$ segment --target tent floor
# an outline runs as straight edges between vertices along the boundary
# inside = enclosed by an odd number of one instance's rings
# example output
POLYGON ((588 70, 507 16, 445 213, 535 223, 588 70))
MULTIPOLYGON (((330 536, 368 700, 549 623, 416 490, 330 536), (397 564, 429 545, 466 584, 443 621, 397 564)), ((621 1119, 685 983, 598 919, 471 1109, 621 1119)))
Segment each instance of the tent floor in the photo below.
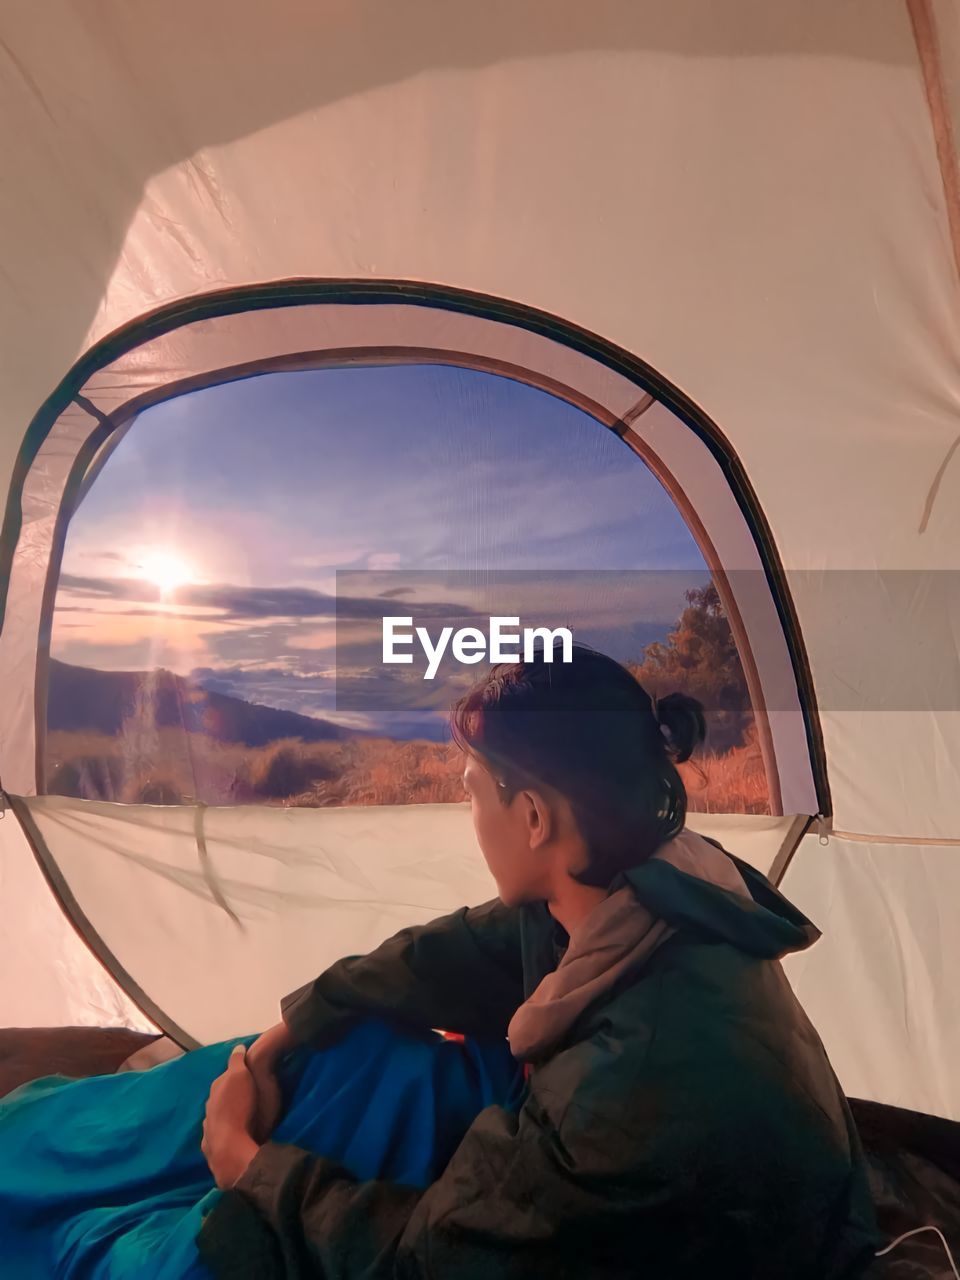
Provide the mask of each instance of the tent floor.
MULTIPOLYGON (((935 1225, 943 1232, 955 1259, 960 1266, 960 1123, 858 1099, 850 1099, 850 1105, 869 1164, 871 1188, 881 1231, 888 1242, 920 1226, 935 1225)), ((928 1231, 904 1241, 892 1253, 877 1260, 865 1280, 955 1280, 942 1243, 934 1233, 928 1231)))
POLYGON ((43 1076, 57 1074, 73 1078, 113 1073, 130 1054, 157 1039, 156 1035, 119 1028, 69 1027, 36 1029, 28 1028, 0 1029, 0 1098, 27 1081, 43 1076))

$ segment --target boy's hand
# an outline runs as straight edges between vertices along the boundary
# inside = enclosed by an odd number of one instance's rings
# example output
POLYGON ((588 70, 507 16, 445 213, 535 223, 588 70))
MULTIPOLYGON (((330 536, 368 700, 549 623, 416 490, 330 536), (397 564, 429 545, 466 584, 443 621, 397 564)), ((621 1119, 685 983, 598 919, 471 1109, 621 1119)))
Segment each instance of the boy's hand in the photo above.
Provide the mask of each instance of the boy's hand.
POLYGON ((276 1075, 276 1067, 280 1058, 294 1047, 294 1043, 285 1024, 281 1022, 261 1035, 247 1051, 246 1064, 255 1082, 257 1093, 257 1106, 253 1135, 260 1142, 267 1141, 276 1127, 282 1111, 282 1096, 276 1075))
POLYGON ((239 1044, 232 1050, 226 1070, 214 1081, 207 1101, 201 1148, 218 1187, 225 1189, 233 1186, 243 1174, 259 1150, 259 1145, 253 1136, 257 1107, 257 1087, 245 1061, 245 1047, 239 1044))
POLYGON ((267 1142, 277 1125, 282 1111, 282 1095, 275 1071, 275 1063, 276 1059, 266 1054, 256 1055, 257 1040, 246 1055, 246 1062, 249 1073, 253 1080, 256 1093, 256 1103, 252 1134, 258 1142, 267 1142))

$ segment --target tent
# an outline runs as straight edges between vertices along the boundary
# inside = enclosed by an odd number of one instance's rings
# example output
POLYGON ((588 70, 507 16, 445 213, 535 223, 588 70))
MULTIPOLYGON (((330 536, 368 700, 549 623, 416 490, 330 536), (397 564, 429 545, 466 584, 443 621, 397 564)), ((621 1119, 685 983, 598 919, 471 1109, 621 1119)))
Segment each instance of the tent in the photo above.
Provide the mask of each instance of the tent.
POLYGON ((497 372, 567 399, 622 436, 674 496, 723 592, 760 715, 772 815, 697 815, 700 828, 764 868, 825 933, 821 943, 786 966, 850 1096, 960 1120, 960 940, 952 909, 960 890, 960 417, 960 182, 955 145, 960 97, 960 22, 949 0, 782 1, 628 0, 437 3, 130 3, 5 5, 0 76, 3 127, 0 482, 3 487, 0 775, 7 800, 0 826, 0 1025, 156 1025, 187 1046, 270 1024, 278 998, 341 954, 365 950, 398 928, 492 894, 460 805, 327 809, 126 805, 38 795, 51 607, 69 515, 116 440, 144 409, 173 394, 265 370, 426 360, 497 372))

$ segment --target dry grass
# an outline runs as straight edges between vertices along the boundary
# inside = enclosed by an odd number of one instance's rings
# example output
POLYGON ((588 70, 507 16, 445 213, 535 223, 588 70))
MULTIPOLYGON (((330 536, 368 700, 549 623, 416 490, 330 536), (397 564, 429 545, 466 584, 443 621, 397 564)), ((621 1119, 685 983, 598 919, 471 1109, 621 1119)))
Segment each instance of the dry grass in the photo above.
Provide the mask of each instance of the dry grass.
MULTIPOLYGON (((462 758, 456 744, 374 738, 309 744, 289 739, 256 750, 173 729, 156 731, 147 742, 87 733, 52 732, 48 740, 48 790, 56 794, 133 803, 255 803, 307 807, 463 802, 462 758)), ((692 812, 769 813, 769 801, 763 763, 753 734, 744 745, 721 754, 705 754, 680 767, 692 812)))
POLYGON ((765 814, 770 814, 769 792, 763 761, 758 747, 753 743, 722 754, 706 754, 678 767, 688 793, 688 807, 691 812, 765 814))
POLYGON ((236 780, 236 794, 249 793, 250 799, 287 800, 309 791, 319 783, 337 779, 340 769, 340 763, 337 758, 339 743, 307 745, 298 740, 282 740, 246 754, 236 780))
POLYGON ((47 786, 51 793, 131 803, 177 803, 201 800, 207 803, 229 803, 250 752, 240 744, 224 744, 204 735, 185 735, 180 729, 172 728, 135 736, 124 734, 111 736, 89 732, 52 731, 47 738, 47 786), (166 795, 171 799, 153 800, 155 795, 166 795))

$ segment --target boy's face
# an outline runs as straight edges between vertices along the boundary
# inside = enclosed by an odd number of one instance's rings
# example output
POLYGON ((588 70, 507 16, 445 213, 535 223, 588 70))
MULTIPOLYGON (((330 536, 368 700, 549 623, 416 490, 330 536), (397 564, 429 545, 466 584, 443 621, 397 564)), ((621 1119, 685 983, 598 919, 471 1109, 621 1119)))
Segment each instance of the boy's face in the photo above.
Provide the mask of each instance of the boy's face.
POLYGON ((519 790, 507 804, 504 799, 505 794, 485 765, 474 755, 466 753, 462 780, 470 800, 473 823, 480 849, 495 880, 501 900, 509 907, 546 897, 548 860, 543 844, 541 801, 528 791, 519 790))

